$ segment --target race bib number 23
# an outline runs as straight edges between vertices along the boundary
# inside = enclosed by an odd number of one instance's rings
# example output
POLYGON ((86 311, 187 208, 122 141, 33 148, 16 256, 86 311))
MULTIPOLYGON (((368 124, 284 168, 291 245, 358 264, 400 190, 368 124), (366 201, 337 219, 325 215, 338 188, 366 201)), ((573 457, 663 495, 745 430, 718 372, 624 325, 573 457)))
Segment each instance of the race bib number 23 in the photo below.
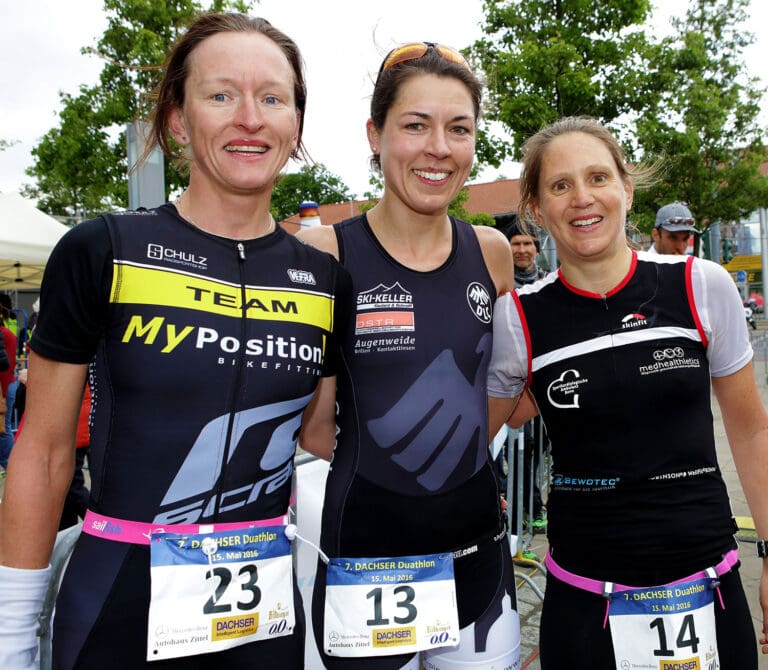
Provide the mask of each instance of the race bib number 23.
POLYGON ((151 600, 149 614, 147 660, 151 661, 219 651, 247 643, 291 634, 295 625, 290 541, 285 537, 284 525, 200 534, 185 535, 166 533, 153 534, 151 541, 151 600))

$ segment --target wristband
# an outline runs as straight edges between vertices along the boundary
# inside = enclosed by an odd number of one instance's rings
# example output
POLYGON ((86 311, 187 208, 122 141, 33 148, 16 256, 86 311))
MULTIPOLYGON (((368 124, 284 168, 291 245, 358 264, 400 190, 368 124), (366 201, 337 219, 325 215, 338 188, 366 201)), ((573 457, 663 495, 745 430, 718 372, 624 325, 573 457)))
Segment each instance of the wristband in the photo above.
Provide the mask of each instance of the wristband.
POLYGON ((4 670, 32 670, 37 667, 35 661, 38 648, 37 632, 38 622, 51 572, 50 566, 44 569, 22 569, 0 566, 0 667, 4 670))
POLYGON ((756 544, 757 548, 757 553, 758 557, 763 558, 768 557, 768 541, 764 540, 758 540, 756 544))

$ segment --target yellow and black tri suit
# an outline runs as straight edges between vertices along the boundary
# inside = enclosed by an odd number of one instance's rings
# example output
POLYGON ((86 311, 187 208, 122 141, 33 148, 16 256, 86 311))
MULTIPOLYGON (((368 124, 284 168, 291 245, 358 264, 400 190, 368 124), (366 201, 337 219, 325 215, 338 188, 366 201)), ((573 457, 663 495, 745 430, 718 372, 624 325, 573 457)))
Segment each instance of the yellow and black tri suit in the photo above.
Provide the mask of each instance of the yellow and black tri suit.
MULTIPOLYGON (((321 376, 335 374, 336 328, 349 279, 333 258, 302 243, 280 229, 259 239, 236 241, 205 233, 181 219, 172 205, 153 210, 107 215, 79 225, 64 237, 49 261, 42 290, 40 319, 31 346, 37 354, 66 363, 92 363, 90 378, 93 396, 90 470, 92 481, 90 508, 99 514, 119 519, 166 524, 233 522, 270 518, 284 514, 288 509, 296 436, 304 410, 321 376)), ((149 583, 148 548, 82 534, 62 584, 56 611, 54 651, 56 667, 144 667, 149 583)), ((215 664, 230 667, 302 667, 304 642, 301 601, 296 592, 297 629, 291 637, 250 644, 217 654, 215 664)), ((194 658, 185 658, 184 667, 196 667, 194 658)))

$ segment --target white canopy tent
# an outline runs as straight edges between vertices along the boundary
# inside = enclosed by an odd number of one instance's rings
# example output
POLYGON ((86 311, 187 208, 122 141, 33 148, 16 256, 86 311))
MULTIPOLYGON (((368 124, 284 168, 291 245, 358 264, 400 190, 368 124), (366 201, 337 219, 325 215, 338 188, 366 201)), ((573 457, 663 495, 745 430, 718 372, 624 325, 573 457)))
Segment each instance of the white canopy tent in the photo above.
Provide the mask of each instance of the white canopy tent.
POLYGON ((37 209, 32 202, 17 194, 0 194, 0 290, 32 289, 39 288, 44 268, 52 248, 69 228, 52 217, 37 209))

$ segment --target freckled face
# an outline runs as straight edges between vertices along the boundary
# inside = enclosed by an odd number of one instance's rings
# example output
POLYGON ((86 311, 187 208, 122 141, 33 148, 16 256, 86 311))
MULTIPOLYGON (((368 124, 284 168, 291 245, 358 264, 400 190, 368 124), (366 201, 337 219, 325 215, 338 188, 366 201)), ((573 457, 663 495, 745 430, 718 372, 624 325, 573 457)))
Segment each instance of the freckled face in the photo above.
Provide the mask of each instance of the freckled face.
POLYGON ((551 233, 557 245, 557 251, 563 263, 608 258, 623 251, 626 247, 625 227, 627 210, 631 205, 633 192, 631 182, 625 182, 608 148, 598 139, 586 133, 574 132, 556 137, 544 151, 538 187, 539 192, 532 209, 539 223, 551 233))
POLYGON ((293 70, 280 48, 270 39, 260 33, 228 32, 214 35, 201 42, 189 56, 184 106, 171 112, 170 127, 178 143, 189 146, 191 158, 191 180, 205 183, 213 188, 240 193, 271 189, 277 176, 298 142, 299 113, 295 106, 293 70))
POLYGON ((385 182, 385 197, 396 198, 414 211, 425 214, 443 214, 467 179, 474 159, 475 139, 475 121, 473 101, 470 92, 464 84, 455 78, 425 74, 411 77, 401 85, 396 100, 389 110, 383 128, 377 129, 369 119, 368 136, 372 151, 379 153, 385 182))

